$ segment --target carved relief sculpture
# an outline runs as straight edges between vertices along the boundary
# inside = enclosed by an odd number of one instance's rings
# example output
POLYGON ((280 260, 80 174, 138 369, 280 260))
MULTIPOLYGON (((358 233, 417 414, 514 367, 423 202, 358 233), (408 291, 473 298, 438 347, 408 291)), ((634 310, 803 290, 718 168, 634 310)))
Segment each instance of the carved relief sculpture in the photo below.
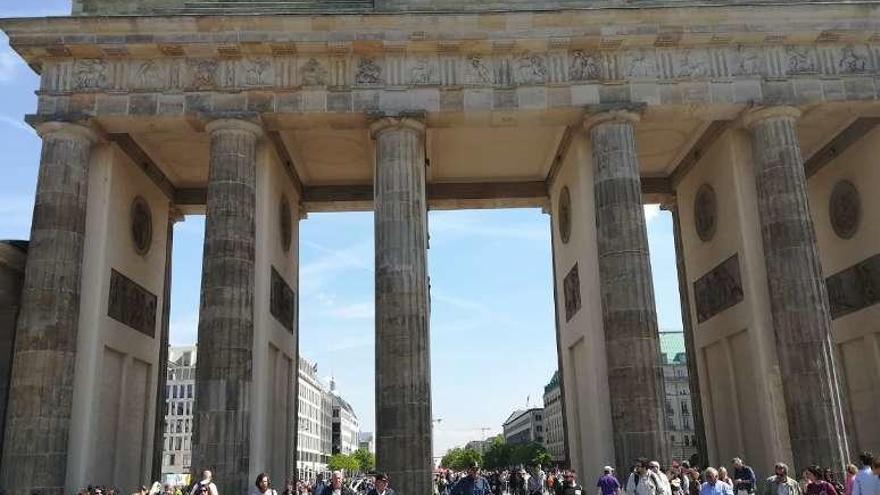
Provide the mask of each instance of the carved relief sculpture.
POLYGON ((861 206, 859 192, 855 185, 851 182, 847 180, 840 180, 833 188, 829 203, 829 212, 830 220, 834 231, 841 239, 849 239, 853 237, 858 229, 861 217, 861 206))
POLYGON ((152 241, 152 217, 150 207, 144 198, 139 196, 133 199, 130 211, 131 234, 135 250, 139 254, 143 256, 149 252, 152 241))
POLYGON ((714 190, 709 184, 703 184, 697 191, 694 202, 694 215, 695 229, 700 239, 705 242, 710 241, 714 236, 716 230, 717 218, 717 202, 714 190))

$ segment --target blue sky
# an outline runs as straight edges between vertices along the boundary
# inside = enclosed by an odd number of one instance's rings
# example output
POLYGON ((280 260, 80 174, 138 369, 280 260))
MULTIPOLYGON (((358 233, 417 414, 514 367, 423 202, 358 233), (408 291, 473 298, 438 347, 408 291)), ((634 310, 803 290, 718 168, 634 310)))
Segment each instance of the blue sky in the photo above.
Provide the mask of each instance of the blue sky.
MULTIPOLYGON (((537 209, 430 212, 429 268, 432 285, 431 349, 434 418, 443 418, 435 430, 435 454, 481 436, 484 427, 494 434, 512 410, 526 405, 527 396, 533 404, 540 404, 543 387, 556 368, 549 219, 537 209)), ((334 375, 341 393, 352 403, 366 432, 373 429, 374 360, 373 287, 373 222, 371 213, 314 213, 301 223, 300 326, 302 356, 317 362, 322 376, 334 375)), ((35 111, 38 79, 10 48, 4 35, 0 39, 0 142, 4 151, 4 180, 0 182, 0 239, 28 239, 40 151, 40 139, 23 123, 23 115, 35 111)), ((200 217, 189 217, 175 228, 172 309, 172 344, 190 344, 196 337, 204 220, 200 217)), ((646 210, 660 328, 681 329, 671 216, 651 205, 646 210)), ((69 0, 42 0, 0 7, 0 17, 62 15, 70 11, 69 0)))

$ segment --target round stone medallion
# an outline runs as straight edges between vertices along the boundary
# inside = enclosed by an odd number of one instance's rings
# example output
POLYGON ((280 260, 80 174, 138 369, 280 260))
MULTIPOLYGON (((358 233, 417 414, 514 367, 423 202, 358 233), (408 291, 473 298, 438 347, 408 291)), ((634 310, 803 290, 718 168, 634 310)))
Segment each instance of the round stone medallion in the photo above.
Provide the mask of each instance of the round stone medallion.
POLYGON ((711 185, 705 182, 698 190, 694 202, 694 215, 695 229, 700 239, 705 242, 710 241, 714 236, 717 225, 717 204, 715 192, 711 185))
POLYGON ((134 246, 137 253, 141 255, 145 255, 149 252, 152 242, 152 215, 148 202, 143 198, 138 196, 133 199, 130 212, 131 233, 134 246))
POLYGON ((835 232, 841 239, 849 239, 853 237, 858 229, 861 217, 861 209, 859 193, 857 189, 853 183, 847 180, 842 180, 836 183, 832 191, 829 205, 830 221, 835 232))
POLYGON ((279 207, 279 232, 280 232, 282 248, 285 253, 289 251, 292 240, 292 220, 290 206, 286 196, 282 195, 279 207))
POLYGON ((569 242, 571 233, 571 224, 572 220, 571 205, 571 198, 568 186, 562 188, 559 201, 558 210, 559 231, 561 239, 564 244, 569 242))

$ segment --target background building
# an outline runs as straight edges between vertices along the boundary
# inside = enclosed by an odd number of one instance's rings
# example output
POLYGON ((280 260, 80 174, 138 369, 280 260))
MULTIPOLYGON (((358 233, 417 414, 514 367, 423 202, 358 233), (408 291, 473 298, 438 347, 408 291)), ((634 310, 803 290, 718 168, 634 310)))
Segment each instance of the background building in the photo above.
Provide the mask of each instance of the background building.
POLYGON ((567 465, 565 442, 565 438, 564 421, 562 403, 562 396, 560 384, 560 377, 558 369, 552 377, 549 383, 545 386, 543 398, 544 407, 543 416, 543 433, 544 445, 551 457, 556 465, 567 465))
MULTIPOLYGON (((317 365, 303 358, 299 358, 299 398, 297 476, 302 480, 314 481, 317 474, 329 475, 327 463, 331 454, 337 452, 334 434, 335 422, 339 424, 339 452, 350 453, 358 449, 359 427, 357 415, 347 401, 335 393, 318 376, 317 365)), ((189 484, 191 468, 195 371, 197 351, 196 346, 169 347, 168 377, 166 387, 166 418, 162 463, 162 482, 175 484, 189 484)), ((373 451, 371 434, 368 441, 370 451, 373 451)))
POLYGON ((164 446, 162 461, 163 482, 175 484, 188 484, 191 470, 193 417, 196 359, 196 346, 169 347, 169 358, 166 388, 166 396, 164 446))
POLYGON ((543 443, 543 408, 530 408, 532 409, 514 411, 503 424, 503 433, 506 443, 511 444, 522 444, 532 442, 543 443))
POLYGON ((689 387, 687 363, 684 342, 684 336, 682 332, 660 332, 660 343, 662 358, 665 389, 665 413, 667 435, 673 458, 685 461, 698 451, 698 445, 692 412, 693 411, 689 387))
POLYGON ((317 474, 328 474, 327 463, 331 454, 332 408, 332 400, 329 396, 329 391, 320 380, 317 373, 317 365, 300 356, 299 361, 299 399, 297 473, 300 480, 314 480, 317 474))
POLYGON ((361 449, 367 450, 368 452, 375 453, 375 447, 374 436, 372 432, 358 432, 358 448, 361 449))
POLYGON ((332 454, 350 454, 356 451, 359 447, 359 421, 351 405, 336 393, 335 382, 331 379, 331 387, 330 391, 332 400, 332 454))

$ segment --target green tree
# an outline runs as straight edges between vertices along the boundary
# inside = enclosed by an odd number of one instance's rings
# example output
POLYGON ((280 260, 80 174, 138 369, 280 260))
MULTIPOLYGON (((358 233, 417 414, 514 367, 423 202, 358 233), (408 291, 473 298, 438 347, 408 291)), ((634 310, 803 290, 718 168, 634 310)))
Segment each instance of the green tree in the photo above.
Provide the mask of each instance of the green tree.
POLYGON ((482 457, 480 453, 474 449, 454 448, 448 451, 441 460, 441 467, 458 471, 465 470, 469 465, 473 464, 482 465, 482 457))
POLYGON ((333 454, 328 461, 328 467, 331 471, 342 470, 348 472, 355 472, 359 470, 360 465, 358 461, 354 456, 343 454, 333 454))
POLYGON ((375 468, 375 455, 365 449, 359 449, 350 456, 356 459, 359 465, 359 471, 365 473, 371 471, 375 468))
POLYGON ((484 467, 488 469, 505 469, 511 465, 512 450, 511 446, 507 444, 502 436, 499 435, 494 438, 489 446, 485 450, 483 455, 484 467))
POLYGON ((531 442, 526 444, 520 444, 513 447, 511 457, 511 463, 515 465, 532 466, 540 466, 552 463, 552 458, 543 445, 537 442, 531 442))

